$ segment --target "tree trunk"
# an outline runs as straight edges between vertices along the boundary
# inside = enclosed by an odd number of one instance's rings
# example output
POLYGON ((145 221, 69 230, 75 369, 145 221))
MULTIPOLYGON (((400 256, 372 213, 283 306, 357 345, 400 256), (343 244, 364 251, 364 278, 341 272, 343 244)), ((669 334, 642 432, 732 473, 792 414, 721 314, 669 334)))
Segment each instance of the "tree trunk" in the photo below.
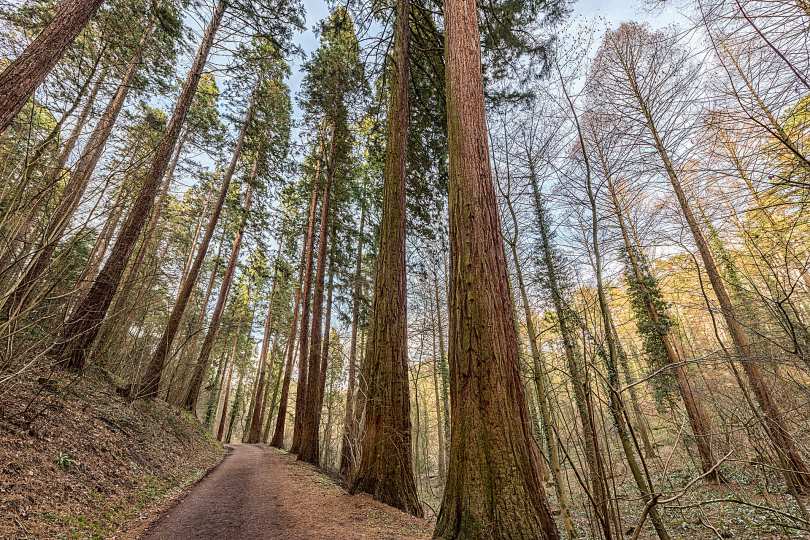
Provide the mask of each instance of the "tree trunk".
POLYGON ((513 538, 558 539, 559 535, 548 505, 540 474, 540 453, 535 442, 520 376, 517 334, 513 319, 514 307, 510 293, 497 204, 490 167, 481 70, 480 41, 476 0, 445 0, 445 51, 449 162, 449 201, 451 260, 449 345, 451 420, 451 443, 448 476, 434 538, 513 538))
POLYGON ((190 297, 205 259, 212 238, 216 229, 234 173, 242 153, 246 132, 252 119, 254 107, 251 101, 243 120, 232 157, 223 178, 221 187, 199 248, 188 273, 184 278, 179 288, 176 300, 156 349, 141 381, 138 397, 153 398, 157 396, 163 369, 190 297))
POLYGON ((343 478, 348 481, 356 459, 357 425, 355 418, 356 368, 358 328, 362 290, 362 273, 365 218, 365 206, 361 204, 359 231, 357 245, 357 255, 353 286, 351 331, 350 346, 348 361, 348 375, 343 434, 341 448, 340 473, 343 478))
POLYGON ((326 309, 323 321, 323 333, 320 372, 321 375, 320 380, 318 396, 318 402, 316 406, 316 424, 320 427, 320 417, 325 397, 325 393, 327 369, 329 362, 330 341, 332 328, 331 322, 334 287, 334 277, 335 237, 335 230, 332 226, 330 245, 329 266, 329 275, 327 283, 326 309))
MULTIPOLYGON (((542 419, 543 431, 549 459, 549 466, 561 515, 567 538, 574 539, 578 536, 570 511, 570 504, 568 494, 564 486, 557 446, 558 442, 556 435, 556 423, 549 406, 549 399, 548 386, 537 333, 532 315, 517 248, 517 238, 510 244, 519 291, 521 299, 532 361, 532 375, 539 411, 542 419)), ((511 200, 506 197, 507 207, 512 218, 514 230, 517 231, 518 224, 517 217, 511 200)))
POLYGON ((266 443, 268 442, 269 432, 271 424, 270 418, 271 418, 276 405, 276 401, 281 384, 281 379, 283 374, 281 371, 281 363, 279 363, 279 369, 275 369, 275 359, 278 354, 279 336, 277 332, 273 340, 273 344, 270 351, 270 364, 268 367, 268 381, 266 385, 263 400, 265 405, 260 412, 260 417, 259 424, 261 428, 260 441, 266 443), (274 380, 272 396, 270 394, 271 380, 274 380))
POLYGON ((221 415, 217 433, 217 440, 222 441, 226 420, 227 412, 233 368, 236 363, 238 346, 240 336, 244 317, 240 313, 239 321, 233 339, 232 349, 230 355, 226 358, 226 362, 228 371, 227 381, 224 387, 224 395, 221 415))
POLYGON ((390 102, 388 113, 387 140, 378 256, 376 262, 374 297, 365 369, 367 395, 364 425, 360 437, 360 462, 352 478, 351 492, 364 491, 384 503, 421 517, 423 511, 417 495, 412 462, 411 428, 407 355, 406 272, 405 255, 406 211, 406 162, 409 125, 409 31, 410 0, 397 0, 390 102))
POLYGON ((57 6, 52 20, 18 58, 13 61, 0 75, 0 135, 10 125, 16 115, 62 57, 65 51, 74 41, 104 0, 62 0, 57 6))
POLYGON ((437 356, 435 330, 433 333, 433 371, 432 376, 433 380, 437 425, 438 459, 438 469, 439 477, 443 482, 446 477, 447 472, 446 459, 446 441, 444 435, 442 405, 439 388, 439 372, 437 356))
POLYGON ((241 244, 252 204, 253 186, 258 165, 258 159, 254 164, 248 180, 242 209, 243 215, 233 241, 230 257, 221 284, 214 310, 211 316, 208 330, 193 370, 192 377, 183 399, 182 405, 186 410, 196 413, 196 406, 200 390, 209 361, 210 355, 220 327, 221 319, 234 276, 239 256, 241 244))
POLYGON ((602 322, 603 338, 608 347, 606 352, 601 344, 597 344, 604 358, 607 370, 608 406, 622 446, 628 466, 644 501, 651 521, 660 540, 669 540, 670 537, 656 508, 652 482, 642 474, 630 436, 624 403, 619 391, 620 383, 618 368, 619 360, 619 346, 612 321, 612 316, 606 295, 603 277, 597 203, 592 184, 591 170, 588 149, 582 133, 576 110, 557 66, 558 75, 575 124, 584 162, 586 190, 591 212, 591 246, 593 254, 597 296, 602 322))
POLYGON ((216 4, 212 19, 207 28, 169 123, 157 149, 151 166, 108 260, 85 297, 77 306, 64 328, 61 337, 50 353, 60 363, 73 370, 83 370, 86 356, 94 341, 118 286, 123 272, 153 204, 159 183, 162 179, 193 99, 217 31, 224 15, 226 4, 222 0, 216 4))
POLYGON ((320 217, 318 255, 318 266, 315 278, 312 306, 311 334, 308 357, 309 362, 304 405, 304 411, 296 411, 296 416, 302 415, 300 446, 297 458, 318 466, 320 454, 319 443, 319 400, 321 376, 322 334, 322 317, 324 285, 327 264, 328 230, 330 218, 330 196, 335 164, 334 148, 335 136, 333 132, 328 170, 323 188, 320 217))
MULTIPOLYGON (((712 430, 709 418, 702 400, 695 394, 686 368, 681 364, 671 332, 668 330, 658 333, 666 356, 667 363, 671 365, 679 392, 682 398, 701 462, 703 472, 708 473, 714 466, 716 462, 712 448, 712 430)), ((607 178, 609 191, 617 218, 631 270, 637 283, 641 284, 645 282, 641 265, 636 256, 637 248, 631 242, 624 219, 623 211, 611 178, 607 178)), ((644 307, 651 321, 659 328, 662 315, 645 290, 644 295, 644 307)), ((715 471, 709 478, 713 481, 718 481, 720 477, 719 471, 715 471)))
POLYGON ((270 376, 265 374, 270 368, 266 365, 270 339, 273 325, 273 304, 276 288, 278 281, 278 272, 276 271, 273 278, 273 282, 268 300, 268 308, 264 328, 263 339, 258 362, 259 366, 259 375, 257 383, 256 395, 253 409, 250 413, 250 427, 245 442, 250 443, 256 443, 260 442, 262 423, 262 412, 264 408, 265 379, 270 376))
POLYGON ((530 158, 529 164, 535 212, 541 239, 541 247, 543 263, 546 269, 548 285, 557 318, 557 322, 562 340, 564 353, 574 392, 574 401, 582 426, 586 460, 589 475, 588 484, 595 513, 606 539, 611 539, 612 535, 608 504, 608 492, 604 465, 589 396, 591 391, 588 373, 583 371, 573 332, 578 320, 577 315, 571 308, 563 294, 562 286, 559 281, 559 263, 551 243, 550 232, 538 186, 533 163, 530 158))
MULTIPOLYGON (((290 330, 286 344, 283 380, 281 387, 281 395, 279 401, 279 406, 273 436, 270 445, 277 448, 283 448, 284 443, 287 408, 289 397, 289 388, 294 367, 295 349, 294 345, 301 303, 301 291, 300 286, 296 292, 296 298, 290 330)), ((302 255, 302 259, 308 255, 305 251, 302 255)))
POLYGON ((310 298, 313 258, 313 240, 315 220, 315 213, 318 200, 321 159, 321 147, 319 147, 316 163, 315 173, 312 179, 312 189, 306 234, 304 240, 302 259, 301 294, 301 313, 299 343, 299 359, 298 382, 296 391, 295 414, 292 445, 290 449, 290 453, 299 453, 301 444, 302 424, 306 400, 308 376, 308 357, 310 310, 310 298))
MULTIPOLYGON (((25 274, 16 288, 8 297, 3 307, 3 316, 10 318, 25 308, 40 278, 50 264, 59 242, 80 202, 124 104, 133 80, 140 67, 141 52, 153 29, 154 24, 145 31, 135 52, 128 65, 115 93, 98 122, 62 193, 56 208, 50 216, 47 224, 42 246, 29 263, 25 274)), ((55 185, 63 173, 60 166, 54 173, 52 181, 55 185)))
MULTIPOLYGON (((217 251, 206 288, 200 304, 199 314, 195 324, 189 323, 188 333, 190 337, 203 330, 204 326, 207 309, 220 267, 222 251, 224 244, 224 231, 222 231, 218 245, 217 251)), ((182 405, 183 395, 185 389, 184 384, 189 365, 189 358, 194 356, 193 352, 196 352, 196 347, 188 347, 177 361, 173 370, 166 391, 165 398, 167 402, 170 401, 170 396, 172 388, 172 384, 178 372, 181 371, 180 380, 180 387, 179 391, 175 393, 171 402, 175 405, 182 405)))
POLYGON ((444 322, 442 316, 443 307, 440 300, 439 281, 436 269, 434 266, 433 277, 433 289, 435 301, 434 305, 436 320, 439 355, 438 359, 439 365, 439 372, 441 379, 441 393, 443 408, 443 423, 444 437, 445 441, 449 442, 451 433, 450 423, 451 417, 451 413, 449 401, 449 373, 445 345, 444 322))
POLYGON ((645 117, 647 126, 685 219, 693 236, 713 290, 720 306, 720 310, 725 321, 737 354, 760 408, 764 426, 781 461, 787 481, 793 484, 798 492, 807 492, 810 488, 810 472, 785 423, 781 409, 773 399, 770 391, 751 348, 750 340, 738 318, 720 274, 708 243, 693 213, 676 171, 657 129, 653 116, 639 90, 633 84, 633 90, 641 110, 645 117))

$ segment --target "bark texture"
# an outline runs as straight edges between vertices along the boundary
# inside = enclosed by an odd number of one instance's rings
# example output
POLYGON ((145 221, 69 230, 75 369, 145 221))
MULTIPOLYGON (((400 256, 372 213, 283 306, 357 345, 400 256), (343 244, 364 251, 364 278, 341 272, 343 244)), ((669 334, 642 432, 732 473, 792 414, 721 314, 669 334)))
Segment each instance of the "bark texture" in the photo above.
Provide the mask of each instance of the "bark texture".
POLYGON ((312 319, 310 344, 308 354, 309 365, 308 369, 307 390, 302 417, 301 447, 298 458, 318 466, 320 453, 319 444, 320 388, 321 377, 326 374, 321 372, 322 344, 322 319, 324 284, 327 262, 328 233, 330 205, 330 196, 333 172, 331 164, 323 188, 320 219, 318 253, 318 267, 316 273, 312 304, 312 319))
POLYGON ((303 271, 301 283, 301 313, 299 343, 299 359, 298 382, 296 391, 295 416, 292 446, 289 452, 294 453, 299 453, 301 443, 302 425, 307 392, 308 372, 308 358, 310 311, 311 307, 310 300, 313 258, 313 239, 319 188, 321 151, 319 149, 313 181, 306 234, 304 239, 302 267, 303 271))
POLYGON ((87 293, 75 309, 66 323, 62 335, 50 353, 61 364, 73 370, 83 370, 87 353, 93 344, 117 289, 132 251, 154 203, 159 183, 163 177, 195 94, 217 31, 224 15, 226 4, 220 1, 216 6, 179 97, 173 113, 157 149, 149 171, 107 261, 87 293))
POLYGON ((370 325, 364 372, 366 380, 366 399, 365 420, 360 437, 360 461, 352 479, 351 490, 366 492, 382 502, 421 517, 423 511, 417 495, 412 463, 410 405, 408 373, 405 244, 406 218, 406 162, 409 125, 409 0, 397 0, 390 102, 387 123, 387 140, 378 256, 376 262, 373 313, 370 325))
POLYGON ((475 0, 445 0, 444 7, 446 25, 445 53, 450 170, 449 181, 449 203, 451 258, 449 348, 452 411, 450 460, 444 498, 434 534, 435 538, 498 538, 555 539, 559 537, 541 481, 538 449, 534 440, 519 370, 518 341, 513 319, 514 307, 509 290, 506 264, 487 145, 477 6, 475 0))
POLYGON ((44 80, 101 5, 104 0, 63 0, 57 6, 52 20, 18 58, 13 61, 0 75, 0 134, 2 134, 35 91, 44 80))

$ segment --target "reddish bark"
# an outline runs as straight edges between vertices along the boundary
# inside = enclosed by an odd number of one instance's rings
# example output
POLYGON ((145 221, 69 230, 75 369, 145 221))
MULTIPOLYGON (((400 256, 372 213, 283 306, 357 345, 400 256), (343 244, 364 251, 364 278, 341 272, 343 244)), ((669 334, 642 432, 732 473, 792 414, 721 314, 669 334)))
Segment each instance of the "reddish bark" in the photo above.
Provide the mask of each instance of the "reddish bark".
MULTIPOLYGON (((135 52, 127 66, 124 75, 107 107, 98 122, 62 193, 56 208, 49 217, 42 247, 32 258, 20 283, 8 297, 3 307, 4 316, 10 318, 27 306, 40 278, 50 264, 61 239, 70 221, 84 194, 90 179, 98 163, 125 101, 133 80, 140 67, 141 52, 153 29, 153 25, 145 31, 135 52)), ((51 183, 56 184, 63 173, 61 165, 55 171, 51 183)), ((66 160, 69 154, 64 153, 59 157, 66 160)))
POLYGON ((270 294, 269 293, 267 314, 265 320, 263 339, 259 359, 259 376, 257 382, 256 395, 254 398, 254 406, 251 412, 250 428, 244 442, 251 443, 256 443, 260 442, 262 423, 262 413, 265 405, 264 401, 265 393, 265 379, 270 377, 267 373, 270 369, 267 365, 267 357, 269 349, 270 336, 273 324, 273 302, 275 295, 276 286, 278 282, 278 275, 276 271, 274 276, 270 294))
POLYGON ((409 28, 410 0, 397 0, 390 104, 388 114, 387 139, 378 257, 376 263, 373 309, 364 372, 366 380, 366 401, 365 420, 360 437, 360 461, 351 480, 351 490, 370 493, 375 499, 417 516, 423 516, 423 511, 417 495, 412 463, 410 404, 408 375, 405 243, 406 221, 406 162, 409 125, 409 48, 410 32, 409 28))
POLYGON ((300 287, 296 292, 296 299, 291 326, 287 341, 285 353, 286 363, 285 362, 283 381, 281 387, 281 395, 279 401, 279 406, 273 436, 270 445, 277 448, 283 448, 284 441, 287 410, 289 395, 289 388, 291 381, 292 373, 294 366, 294 346, 301 301, 300 287))
POLYGON ((63 0, 57 6, 52 20, 18 58, 13 61, 0 75, 0 135, 4 132, 37 88, 44 80, 97 10, 104 0, 63 0))
POLYGON ((513 538, 558 539, 559 535, 549 509, 540 475, 539 459, 520 375, 517 334, 513 319, 514 308, 509 288, 506 262, 488 155, 476 0, 446 0, 444 6, 446 29, 445 53, 449 148, 449 203, 451 254, 450 307, 451 443, 448 476, 441 509, 434 534, 435 538, 513 538))
POLYGON ((212 238, 217 227, 229 188, 243 149, 246 132, 253 116, 253 106, 251 102, 245 114, 231 159, 223 178, 219 193, 204 234, 194 260, 187 274, 181 283, 176 300, 156 349, 140 382, 139 397, 152 398, 157 397, 163 370, 192 292, 205 259, 212 238))
POLYGON ((302 265, 303 271, 301 285, 301 311, 299 345, 299 365, 295 407, 296 414, 293 429, 293 440, 290 452, 299 453, 301 443, 302 423, 307 389, 308 373, 308 355, 310 308, 310 295, 312 274, 313 254, 312 250, 315 220, 315 214, 318 198, 318 186, 320 175, 320 165, 321 153, 319 148, 312 188, 306 235, 305 234, 302 265))
POLYGON ((178 100, 174 111, 156 151, 152 164, 109 257, 87 294, 79 303, 66 323, 59 341, 54 346, 50 353, 61 364, 73 370, 80 370, 84 367, 86 356, 96 338, 138 237, 153 206, 159 183, 162 179, 190 107, 217 31, 224 15, 226 5, 222 0, 216 6, 178 100))
POLYGON ((319 444, 319 415, 320 411, 319 400, 322 373, 321 369, 322 345, 322 317, 325 269, 327 263, 328 229, 330 206, 330 196, 334 163, 330 163, 329 172, 323 187, 319 233, 318 258, 318 267, 315 278, 315 285, 312 303, 312 312, 311 335, 308 358, 309 365, 308 369, 306 398, 303 411, 297 411, 296 415, 302 414, 299 459, 318 466, 320 453, 319 444))

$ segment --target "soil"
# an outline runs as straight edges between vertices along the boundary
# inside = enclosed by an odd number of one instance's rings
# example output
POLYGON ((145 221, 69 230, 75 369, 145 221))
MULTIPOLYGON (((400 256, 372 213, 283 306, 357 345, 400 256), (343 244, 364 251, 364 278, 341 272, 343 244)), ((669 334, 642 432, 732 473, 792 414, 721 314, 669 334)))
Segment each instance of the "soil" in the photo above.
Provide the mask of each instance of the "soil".
POLYGON ((159 401, 128 402, 119 395, 110 376, 95 367, 80 376, 54 371, 26 371, 0 387, 0 538, 116 538, 140 517, 151 515, 160 504, 197 480, 221 460, 223 449, 194 418, 159 401))
POLYGON ((364 494, 350 495, 321 472, 309 465, 296 461, 296 457, 265 445, 240 445, 229 446, 225 460, 195 487, 172 509, 151 525, 142 537, 146 540, 203 538, 208 539, 240 539, 271 538, 275 540, 362 539, 431 539, 432 528, 429 523, 378 502, 364 494))

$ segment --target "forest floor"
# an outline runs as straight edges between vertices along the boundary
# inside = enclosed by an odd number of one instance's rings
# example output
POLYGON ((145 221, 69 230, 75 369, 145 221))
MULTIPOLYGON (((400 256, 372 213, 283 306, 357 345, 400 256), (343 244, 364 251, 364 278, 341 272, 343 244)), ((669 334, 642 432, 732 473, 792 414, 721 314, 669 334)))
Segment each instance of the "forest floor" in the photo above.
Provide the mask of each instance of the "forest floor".
POLYGON ((121 536, 140 518, 153 515, 163 503, 200 478, 222 459, 223 450, 189 414, 179 411, 160 401, 130 403, 116 394, 116 386, 107 374, 93 367, 80 377, 59 372, 27 371, 0 385, 0 538, 113 538, 121 536))
POLYGON ((224 539, 229 538, 271 538, 280 540, 359 539, 387 540, 426 539, 431 537, 432 527, 429 523, 382 504, 363 494, 352 496, 314 467, 297 461, 295 456, 264 445, 240 445, 229 447, 229 452, 222 464, 192 489, 178 504, 149 527, 143 537, 148 540, 186 538, 224 539))

